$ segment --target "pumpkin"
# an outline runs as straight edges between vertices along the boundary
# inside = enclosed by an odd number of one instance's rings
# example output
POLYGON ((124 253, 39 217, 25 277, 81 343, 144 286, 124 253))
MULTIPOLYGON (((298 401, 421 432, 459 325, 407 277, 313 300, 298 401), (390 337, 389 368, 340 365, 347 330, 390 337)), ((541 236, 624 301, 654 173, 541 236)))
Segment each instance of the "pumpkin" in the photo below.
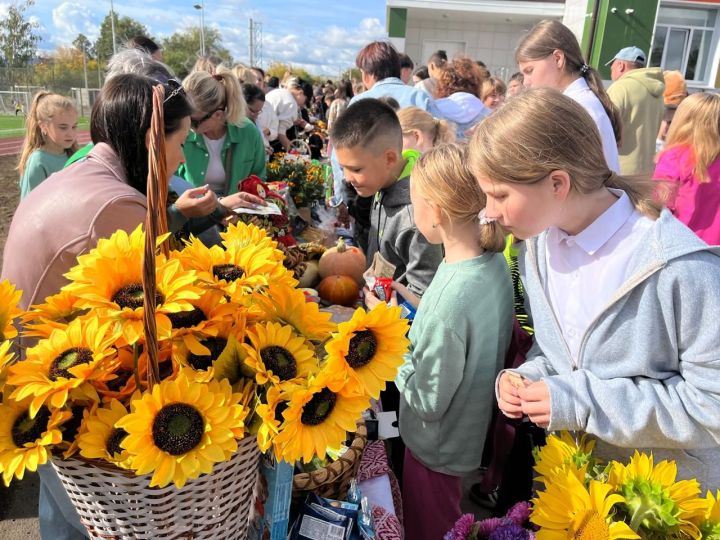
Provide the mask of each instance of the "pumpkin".
POLYGON ((345 275, 333 275, 324 278, 320 283, 317 289, 320 298, 332 304, 353 307, 358 300, 359 290, 359 286, 352 277, 345 275))
POLYGON ((320 281, 319 270, 319 265, 318 261, 311 260, 305 262, 305 271, 299 279, 299 286, 302 288, 311 288, 315 286, 320 281))
POLYGON ((347 246, 344 240, 340 238, 335 246, 326 250, 320 258, 319 267, 319 273, 321 278, 325 278, 332 275, 344 275, 352 277, 360 286, 364 283, 363 274, 366 267, 366 259, 364 254, 361 249, 351 246, 347 246))

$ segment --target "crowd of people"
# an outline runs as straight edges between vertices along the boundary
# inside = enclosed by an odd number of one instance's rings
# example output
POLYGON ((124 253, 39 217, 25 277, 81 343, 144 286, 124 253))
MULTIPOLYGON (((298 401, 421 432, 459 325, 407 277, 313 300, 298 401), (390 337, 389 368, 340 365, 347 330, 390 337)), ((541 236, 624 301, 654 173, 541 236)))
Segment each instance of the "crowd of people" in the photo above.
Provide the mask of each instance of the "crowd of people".
MULTIPOLYGON (((720 458, 720 390, 714 317, 720 310, 720 251, 712 246, 720 243, 720 96, 711 92, 689 95, 681 75, 651 67, 643 50, 630 44, 609 60, 612 82, 606 91, 598 71, 586 62, 573 32, 556 20, 537 23, 516 48, 518 71, 506 82, 492 75, 481 61, 437 51, 420 68, 386 41, 368 43, 356 56, 362 80, 313 84, 288 72, 280 81, 254 66, 225 66, 219 58, 202 58, 182 82, 175 79, 150 41, 138 40, 114 57, 91 115, 91 145, 76 148, 77 110, 70 99, 45 92, 36 95, 28 112, 27 134, 19 165, 22 200, 13 219, 5 249, 2 275, 24 290, 24 309, 58 290, 76 257, 119 228, 130 231, 145 219, 148 140, 153 85, 165 86, 164 114, 168 179, 174 198, 167 203, 171 230, 187 229, 212 244, 236 207, 263 204, 262 198, 242 191, 238 184, 250 175, 266 179, 266 163, 274 153, 290 151, 299 138, 315 136, 312 157, 333 163, 333 192, 325 201, 352 230, 370 265, 378 254, 395 267, 392 298, 382 299, 366 288, 363 297, 368 310, 381 302, 410 304, 417 311, 409 334, 411 345, 396 378, 381 396, 382 407, 399 412, 400 439, 391 443, 391 461, 402 484, 406 539, 441 539, 461 515, 462 477, 485 466, 484 480, 472 488, 470 497, 501 510, 532 493, 532 444, 539 444, 546 429, 584 432, 596 439, 596 454, 603 459, 625 458, 638 448, 677 462, 681 477, 698 479, 704 489, 720 489, 720 475, 712 464, 720 458)), ((40 522, 43 538, 80 538, 85 532, 50 467, 41 468, 40 522)))

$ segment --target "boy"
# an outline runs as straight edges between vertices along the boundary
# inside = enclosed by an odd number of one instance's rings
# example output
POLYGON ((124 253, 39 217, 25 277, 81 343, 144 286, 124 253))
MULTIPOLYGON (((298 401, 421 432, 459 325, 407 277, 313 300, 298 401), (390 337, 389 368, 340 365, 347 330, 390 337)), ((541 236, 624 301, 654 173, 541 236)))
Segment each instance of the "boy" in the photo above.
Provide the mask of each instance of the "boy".
MULTIPOLYGON (((394 280, 406 286, 411 293, 419 297, 423 294, 433 277, 442 258, 442 246, 429 244, 415 226, 409 191, 410 173, 419 153, 412 150, 402 152, 403 140, 400 124, 392 108, 376 99, 367 98, 350 105, 338 118, 332 128, 330 136, 336 151, 338 161, 343 170, 346 181, 350 183, 360 198, 371 198, 370 212, 370 226, 367 253, 367 265, 371 264, 375 253, 379 251, 384 258, 396 266, 394 280)), ((377 299, 370 293, 372 301, 377 299)))

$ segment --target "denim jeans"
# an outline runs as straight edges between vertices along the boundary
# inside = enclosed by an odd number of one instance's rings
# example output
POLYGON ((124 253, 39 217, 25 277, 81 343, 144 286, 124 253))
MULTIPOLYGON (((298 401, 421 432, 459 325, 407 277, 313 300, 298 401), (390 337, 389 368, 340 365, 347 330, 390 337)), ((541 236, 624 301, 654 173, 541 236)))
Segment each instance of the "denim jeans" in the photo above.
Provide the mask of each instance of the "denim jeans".
POLYGON ((82 523, 56 473, 50 464, 37 467, 41 482, 38 511, 41 539, 46 540, 83 540, 89 537, 82 523))

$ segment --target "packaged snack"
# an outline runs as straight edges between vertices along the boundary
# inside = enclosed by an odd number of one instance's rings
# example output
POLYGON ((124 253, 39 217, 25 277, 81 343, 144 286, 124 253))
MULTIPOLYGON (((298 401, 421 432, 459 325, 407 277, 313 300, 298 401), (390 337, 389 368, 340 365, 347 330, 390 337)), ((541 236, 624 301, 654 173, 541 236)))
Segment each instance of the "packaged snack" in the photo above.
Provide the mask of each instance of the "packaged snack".
POLYGON ((368 288, 381 300, 387 302, 391 298, 393 277, 396 269, 396 266, 384 259, 378 251, 374 256, 370 268, 364 272, 363 277, 368 288))

